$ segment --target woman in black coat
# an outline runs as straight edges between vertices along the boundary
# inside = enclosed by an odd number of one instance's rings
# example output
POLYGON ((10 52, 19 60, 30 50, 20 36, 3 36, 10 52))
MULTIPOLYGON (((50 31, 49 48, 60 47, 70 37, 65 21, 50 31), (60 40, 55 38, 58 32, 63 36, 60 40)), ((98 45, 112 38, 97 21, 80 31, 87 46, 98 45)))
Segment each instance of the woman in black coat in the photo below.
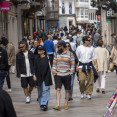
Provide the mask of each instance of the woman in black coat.
POLYGON ((49 60, 46 54, 46 51, 44 46, 38 46, 37 51, 38 49, 38 55, 35 56, 34 66, 35 74, 33 77, 34 79, 37 83, 38 95, 38 99, 40 106, 40 107, 42 111, 46 111, 48 107, 48 102, 50 95, 50 85, 52 85, 51 70, 49 64, 49 60))

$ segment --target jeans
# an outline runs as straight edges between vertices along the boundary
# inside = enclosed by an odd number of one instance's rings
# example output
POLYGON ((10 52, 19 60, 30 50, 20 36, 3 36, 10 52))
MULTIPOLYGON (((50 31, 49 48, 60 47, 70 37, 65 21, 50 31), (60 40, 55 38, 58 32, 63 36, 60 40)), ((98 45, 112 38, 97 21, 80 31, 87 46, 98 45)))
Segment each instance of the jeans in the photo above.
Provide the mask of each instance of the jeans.
POLYGON ((45 86, 45 82, 43 82, 41 86, 37 86, 38 94, 38 101, 41 107, 41 105, 46 105, 47 106, 48 105, 48 101, 50 97, 50 86, 45 86))
POLYGON ((75 74, 76 73, 72 74, 71 81, 71 88, 69 98, 72 98, 73 92, 73 87, 75 75, 75 74))
POLYGON ((3 87, 4 82, 5 78, 5 71, 4 70, 0 70, 0 87, 3 87))

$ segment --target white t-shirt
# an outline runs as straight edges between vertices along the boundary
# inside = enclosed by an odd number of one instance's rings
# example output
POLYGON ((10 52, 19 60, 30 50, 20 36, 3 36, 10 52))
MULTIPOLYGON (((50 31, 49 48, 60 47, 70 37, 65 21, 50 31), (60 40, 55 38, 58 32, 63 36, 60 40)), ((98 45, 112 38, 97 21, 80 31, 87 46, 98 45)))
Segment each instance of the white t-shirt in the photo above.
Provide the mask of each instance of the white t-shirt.
POLYGON ((93 46, 89 46, 85 47, 86 46, 82 45, 78 47, 76 51, 76 55, 77 55, 79 61, 83 63, 88 63, 98 58, 97 57, 95 50, 93 46))
POLYGON ((27 74, 21 74, 21 77, 28 77, 32 76, 30 69, 30 65, 28 55, 28 51, 24 53, 23 53, 25 57, 26 70, 27 74))
POLYGON ((70 42, 71 47, 73 51, 76 51, 76 44, 74 42, 70 42))

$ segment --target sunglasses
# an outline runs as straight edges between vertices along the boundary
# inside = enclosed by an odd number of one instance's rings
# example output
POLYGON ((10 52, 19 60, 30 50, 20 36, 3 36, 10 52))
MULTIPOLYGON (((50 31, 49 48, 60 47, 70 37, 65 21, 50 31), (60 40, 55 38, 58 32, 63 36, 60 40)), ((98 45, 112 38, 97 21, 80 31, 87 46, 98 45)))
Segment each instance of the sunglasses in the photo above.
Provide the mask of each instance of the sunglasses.
POLYGON ((71 46, 67 46, 65 47, 69 47, 71 46))
POLYGON ((24 46, 18 48, 20 49, 25 47, 25 44, 24 46))
POLYGON ((90 42, 92 40, 85 40, 90 42))

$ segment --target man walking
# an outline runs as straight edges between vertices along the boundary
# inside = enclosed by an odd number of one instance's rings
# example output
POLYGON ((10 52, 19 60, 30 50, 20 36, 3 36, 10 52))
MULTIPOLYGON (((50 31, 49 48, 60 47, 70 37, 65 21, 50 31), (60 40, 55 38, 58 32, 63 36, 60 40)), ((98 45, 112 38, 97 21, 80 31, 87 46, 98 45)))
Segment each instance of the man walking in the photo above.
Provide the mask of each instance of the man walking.
POLYGON ((24 90, 24 91, 26 98, 26 103, 30 103, 31 99, 31 93, 33 89, 33 88, 35 85, 33 78, 34 70, 34 54, 30 51, 28 51, 28 46, 26 42, 25 41, 21 41, 19 44, 19 47, 20 51, 16 56, 16 63, 17 77, 20 78, 21 78, 21 85, 24 90), (28 87, 29 84, 29 89, 28 87))
POLYGON ((52 40, 50 39, 52 39, 51 36, 52 35, 48 35, 48 41, 47 39, 44 43, 44 47, 45 47, 47 52, 49 56, 51 67, 53 65, 54 51, 54 44, 52 40))
MULTIPOLYGON (((8 58, 6 50, 1 47, 0 48, 0 87, 2 88, 4 84, 4 81, 6 73, 8 73, 8 58)), ((0 42, 0 45, 3 44, 1 40, 0 42)))
POLYGON ((74 56, 73 53, 72 53, 69 51, 67 51, 65 42, 63 41, 61 41, 58 46, 58 50, 57 54, 54 58, 53 65, 53 72, 55 76, 55 83, 56 93, 57 103, 57 107, 56 105, 53 109, 57 110, 61 110, 60 103, 61 92, 62 84, 64 85, 65 89, 65 102, 64 109, 67 110, 68 110, 68 106, 69 94, 71 86, 71 76, 74 72, 75 64, 74 56))
POLYGON ((96 66, 96 70, 98 70, 97 60, 96 58, 96 54, 94 48, 91 46, 89 46, 91 41, 90 37, 88 36, 84 36, 82 42, 83 40, 83 45, 79 46, 76 51, 76 54, 78 58, 79 62, 78 66, 76 68, 77 71, 79 71, 78 76, 79 83, 81 95, 81 99, 85 98, 84 97, 84 93, 86 93, 88 99, 91 99, 91 97, 93 90, 94 74, 92 68, 93 66, 92 64, 93 60, 96 66), (87 82, 85 85, 86 80, 87 82))

